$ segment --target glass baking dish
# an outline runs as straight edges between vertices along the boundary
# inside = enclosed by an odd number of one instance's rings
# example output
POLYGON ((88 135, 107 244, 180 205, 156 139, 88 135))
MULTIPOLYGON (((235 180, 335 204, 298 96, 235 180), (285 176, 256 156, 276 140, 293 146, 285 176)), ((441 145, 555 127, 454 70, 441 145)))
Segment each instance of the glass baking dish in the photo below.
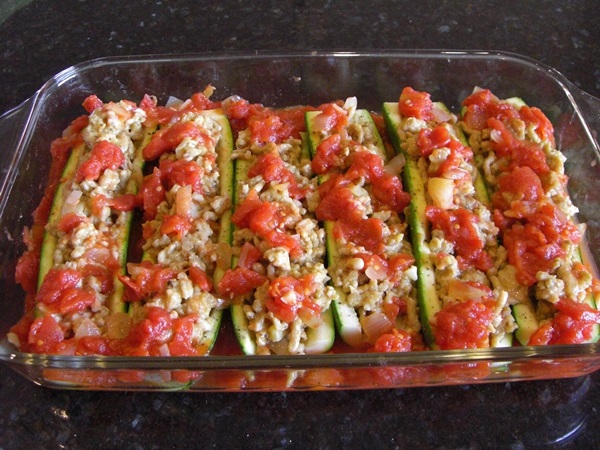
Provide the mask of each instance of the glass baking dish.
POLYGON ((97 59, 71 67, 56 75, 27 101, 0 117, 3 156, 0 161, 0 235, 2 276, 0 280, 0 360, 34 382, 52 388, 122 390, 253 391, 325 389, 364 389, 457 384, 572 377, 587 374, 600 368, 600 344, 417 352, 389 354, 343 352, 306 356, 247 356, 219 350, 221 342, 234 340, 230 324, 225 320, 213 355, 205 357, 75 357, 21 353, 7 342, 6 333, 22 314, 24 294, 14 280, 14 266, 24 247, 20 239, 23 227, 31 224, 31 214, 42 196, 50 161, 49 144, 81 112, 81 102, 92 93, 106 101, 126 98, 139 102, 145 93, 155 94, 163 105, 169 96, 186 98, 212 83, 220 100, 234 94, 266 106, 313 105, 357 95, 360 107, 380 112, 382 101, 396 101, 404 85, 430 92, 434 100, 444 101, 454 112, 475 86, 490 88, 500 99, 517 96, 542 109, 554 123, 557 145, 566 154, 571 196, 580 210, 579 220, 587 224, 587 242, 592 262, 600 261, 600 180, 598 163, 600 149, 593 136, 600 127, 600 101, 575 87, 557 71, 522 56, 500 52, 466 51, 382 51, 365 53, 339 52, 175 55, 156 55, 97 59))

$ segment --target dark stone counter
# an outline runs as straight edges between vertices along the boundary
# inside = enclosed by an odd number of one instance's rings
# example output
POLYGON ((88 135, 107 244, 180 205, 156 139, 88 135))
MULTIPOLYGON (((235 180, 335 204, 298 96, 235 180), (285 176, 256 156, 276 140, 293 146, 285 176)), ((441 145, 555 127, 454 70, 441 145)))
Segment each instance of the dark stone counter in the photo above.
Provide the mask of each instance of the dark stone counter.
MULTIPOLYGON (((599 448, 600 434, 595 428, 600 420, 600 372, 576 379, 463 386, 368 391, 252 394, 119 393, 54 391, 34 385, 7 367, 0 364, 0 449, 41 448, 198 448, 221 447, 260 448, 534 448, 552 444, 562 448, 599 448)), ((101 56, 158 53, 339 49, 349 50, 430 48, 505 50, 522 54, 554 67, 591 95, 600 96, 600 33, 597 25, 600 3, 593 1, 547 1, 535 2, 497 1, 343 2, 311 0, 197 2, 193 1, 44 1, 8 0, 0 8, 0 112, 8 110, 32 95, 50 76, 73 64, 101 56)))

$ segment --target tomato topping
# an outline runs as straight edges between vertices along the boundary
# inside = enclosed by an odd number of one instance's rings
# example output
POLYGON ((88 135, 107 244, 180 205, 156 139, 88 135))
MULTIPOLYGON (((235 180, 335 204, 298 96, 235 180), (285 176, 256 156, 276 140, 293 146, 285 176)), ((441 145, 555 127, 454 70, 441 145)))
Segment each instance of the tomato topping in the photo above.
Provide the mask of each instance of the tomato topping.
POLYGON ((159 165, 159 171, 163 184, 169 189, 176 185, 182 186, 191 185, 193 192, 203 192, 202 185, 202 178, 204 174, 203 168, 196 161, 178 160, 162 160, 159 165))
POLYGON ((166 268, 159 264, 153 264, 149 261, 143 261, 137 264, 133 263, 127 263, 127 268, 130 276, 119 275, 118 277, 125 286, 125 295, 124 297, 126 301, 136 301, 146 296, 152 295, 164 292, 169 281, 177 276, 177 272, 174 269, 166 268))
POLYGON ((212 290, 213 286, 212 281, 207 275, 205 271, 196 266, 191 266, 188 270, 189 277, 192 282, 196 285, 203 291, 207 292, 212 290))
POLYGON ((391 257, 388 263, 388 275, 392 281, 398 281, 402 276, 403 272, 410 268, 415 262, 415 259, 412 255, 399 253, 391 257))
POLYGON ((86 222, 86 218, 75 213, 67 213, 60 219, 57 225, 58 230, 62 231, 66 234, 68 234, 79 225, 84 222, 86 222))
POLYGON ((62 314, 81 313, 88 307, 92 306, 96 299, 95 293, 89 289, 83 288, 70 288, 63 291, 60 298, 59 312, 62 314))
POLYGON ((533 213, 537 207, 539 200, 543 198, 544 192, 541 181, 537 174, 529 167, 519 167, 498 177, 498 190, 492 197, 492 202, 495 208, 499 209, 507 216, 520 219, 533 213))
POLYGON ((158 307, 148 307, 146 317, 133 325, 130 332, 123 342, 123 353, 132 356, 147 356, 151 355, 155 356, 159 355, 158 347, 163 344, 168 340, 172 333, 173 321, 169 316, 169 312, 162 308, 158 307))
POLYGON ((249 269, 252 269, 254 265, 262 259, 262 254, 260 250, 252 244, 246 241, 242 246, 240 251, 240 255, 237 261, 237 266, 249 269))
POLYGON ((232 216, 232 221, 237 227, 242 228, 249 228, 250 219, 253 213, 265 203, 259 198, 257 193, 255 190, 251 190, 241 204, 237 205, 234 213, 232 216))
POLYGON ((45 315, 44 317, 35 319, 31 326, 28 337, 28 342, 34 352, 43 353, 51 353, 58 344, 64 340, 64 332, 60 326, 51 315, 45 315))
POLYGON ((194 318, 189 316, 173 319, 173 335, 171 340, 168 345, 170 355, 175 356, 193 356, 198 355, 198 351, 192 346, 192 342, 194 318))
POLYGON ((489 327, 494 316, 494 302, 484 301, 467 300, 454 303, 445 307, 436 314, 435 319, 435 334, 436 342, 441 349, 456 349, 485 348, 489 347, 489 327))
POLYGON ((555 145, 554 136, 554 129, 552 124, 543 112, 538 108, 534 107, 522 106, 519 111, 519 114, 524 121, 529 124, 534 124, 534 129, 541 140, 550 142, 553 146, 555 145))
POLYGON ((172 215, 165 215, 162 220, 160 227, 160 233, 167 235, 174 235, 179 241, 186 233, 192 229, 192 224, 189 219, 178 214, 174 214, 172 215))
POLYGON ((237 226, 241 228, 248 228, 258 236, 264 239, 269 243, 271 247, 284 247, 289 250, 292 257, 297 257, 302 254, 302 247, 298 241, 281 229, 284 218, 281 214, 276 205, 268 202, 262 202, 254 190, 252 190, 238 207, 232 217, 232 222, 237 226))
POLYGON ((371 253, 382 253, 384 249, 383 236, 383 220, 376 218, 369 218, 364 220, 353 222, 347 222, 339 221, 335 223, 334 232, 336 238, 342 237, 358 246, 362 247, 367 251, 371 253))
POLYGON ((439 125, 432 129, 421 129, 418 134, 417 143, 421 156, 428 157, 436 149, 448 146, 452 140, 452 139, 448 130, 445 126, 439 125))
POLYGON ((51 268, 45 276, 36 297, 36 301, 48 305, 52 305, 60 301, 63 292, 71 288, 77 287, 81 283, 82 275, 78 270, 72 269, 67 269, 51 268))
POLYGON ((431 100, 429 93, 416 91, 410 87, 405 87, 400 96, 398 104, 400 114, 407 117, 412 117, 427 121, 433 120, 433 116, 432 112, 433 108, 433 103, 431 100))
POLYGON ((315 174, 323 174, 334 168, 337 168, 341 166, 343 162, 343 158, 341 154, 342 149, 341 144, 341 136, 338 134, 334 134, 320 142, 317 148, 311 163, 311 166, 315 174))
POLYGON ((408 331, 400 330, 394 328, 391 333, 385 333, 378 337, 373 346, 369 351, 374 352, 404 352, 411 351, 412 347, 412 337, 408 331))
POLYGON ((248 177, 252 178, 259 175, 267 182, 273 182, 281 184, 288 183, 288 191, 291 197, 295 199, 301 199, 305 197, 307 193, 305 189, 300 189, 294 175, 286 166, 284 161, 275 153, 267 153, 260 156, 250 168, 248 172, 248 177))
POLYGON ((490 256, 484 249, 484 241, 478 236, 476 225, 480 219, 473 213, 463 208, 459 208, 454 210, 445 210, 432 206, 427 206, 426 215, 434 228, 443 231, 446 239, 454 244, 454 249, 459 263, 462 267, 473 265, 479 270, 486 271, 492 267, 492 261, 490 256))
POLYGON ((397 176, 389 174, 385 174, 372 182, 372 191, 374 198, 382 204, 386 205, 393 211, 400 213, 410 204, 410 194, 404 191, 401 181, 397 176))
POLYGON ((300 308, 305 307, 312 311, 316 316, 320 316, 320 307, 309 300, 316 290, 317 286, 311 275, 307 275, 298 279, 290 276, 283 276, 276 278, 270 283, 268 291, 268 298, 265 305, 276 317, 284 322, 289 323, 293 321, 297 315, 300 308))
POLYGON ((338 131, 345 127, 348 123, 348 117, 345 111, 338 106, 330 102, 319 107, 321 111, 314 119, 314 127, 315 131, 324 131, 328 132, 334 130, 338 131))
POLYGON ((580 303, 568 298, 562 298, 554 305, 558 311, 551 322, 547 323, 541 327, 532 335, 528 344, 531 345, 574 344, 588 342, 592 337, 593 331, 593 327, 600 322, 600 311, 594 309, 584 303, 580 303))
POLYGON ((165 153, 174 149, 186 138, 198 141, 204 145, 208 145, 212 143, 212 139, 200 130, 196 124, 190 121, 184 122, 177 122, 171 126, 163 129, 157 132, 153 135, 152 139, 143 150, 143 156, 145 160, 153 160, 165 153))
POLYGON ((137 204, 142 206, 144 211, 144 217, 146 221, 151 220, 156 217, 158 206, 164 201, 166 193, 162 184, 160 171, 155 167, 153 173, 144 177, 141 187, 136 197, 137 204))
POLYGON ((107 141, 99 141, 94 146, 91 151, 88 159, 82 163, 78 169, 74 180, 79 183, 85 180, 95 180, 99 178, 105 170, 109 169, 114 170, 121 166, 125 163, 125 157, 122 150, 117 146, 107 141))
POLYGON ((110 198, 102 194, 99 194, 92 198, 91 206, 92 214, 95 216, 100 216, 102 212, 103 207, 107 206, 116 211, 126 212, 134 210, 138 205, 138 197, 133 194, 125 194, 112 198, 110 198))
POLYGON ((242 267, 227 270, 218 284, 218 292, 222 295, 231 298, 248 293, 264 284, 268 279, 264 276, 252 270, 242 267))
POLYGON ((100 108, 105 104, 95 95, 89 95, 84 101, 82 105, 87 112, 91 114, 96 109, 100 108))
POLYGON ((352 222, 360 221, 363 216, 364 209, 362 205, 354 196, 351 190, 342 186, 332 188, 324 197, 321 197, 321 201, 315 211, 316 217, 320 220, 327 220, 334 221, 336 220, 352 222))

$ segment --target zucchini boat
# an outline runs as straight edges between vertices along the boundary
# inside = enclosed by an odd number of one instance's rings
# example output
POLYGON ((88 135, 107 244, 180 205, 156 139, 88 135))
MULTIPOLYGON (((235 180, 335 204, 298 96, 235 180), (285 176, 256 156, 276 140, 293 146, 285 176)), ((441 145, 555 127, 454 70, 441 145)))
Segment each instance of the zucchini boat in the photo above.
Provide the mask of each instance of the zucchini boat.
POLYGON ((233 166, 231 159, 233 140, 228 120, 220 109, 204 110, 195 106, 193 102, 184 102, 171 108, 170 118, 155 134, 144 150, 144 158, 155 163, 152 173, 144 177, 139 196, 144 211, 143 232, 143 255, 141 263, 127 263, 128 277, 121 277, 127 288, 127 299, 132 302, 131 312, 132 327, 123 344, 123 353, 139 355, 183 356, 208 354, 214 345, 220 327, 223 311, 228 305, 227 300, 216 294, 215 287, 230 263, 226 256, 231 241, 230 212, 232 200, 233 166))
POLYGON ((476 89, 463 103, 461 125, 476 155, 481 159, 483 172, 491 193, 494 220, 501 232, 507 263, 498 273, 498 277, 508 286, 513 312, 519 327, 515 335, 522 345, 563 344, 598 341, 600 314, 596 309, 597 282, 588 268, 583 264, 581 248, 584 228, 575 223, 576 208, 571 202, 567 189, 567 178, 564 172, 564 156, 555 146, 552 124, 540 109, 528 106, 519 98, 500 100, 488 90, 476 89))
POLYGON ((236 162, 236 186, 234 200, 235 206, 232 222, 235 226, 233 243, 234 267, 224 274, 218 290, 232 299, 231 313, 234 329, 244 354, 310 354, 327 352, 334 343, 335 333, 330 305, 334 290, 326 285, 328 278, 324 263, 325 253, 324 232, 314 217, 311 202, 316 190, 316 180, 311 176, 309 151, 302 136, 304 108, 292 108, 284 110, 263 109, 247 119, 253 125, 240 130, 233 156, 236 162), (301 126, 287 126, 299 118, 301 126))
POLYGON ((35 317, 28 333, 28 349, 36 352, 74 354, 97 353, 100 340, 123 337, 121 325, 126 316, 122 297, 123 287, 119 280, 125 265, 135 194, 141 180, 142 152, 154 128, 145 125, 146 111, 130 101, 104 103, 94 96, 90 96, 83 104, 90 112, 86 125, 72 142, 76 144, 67 160, 53 199, 41 247, 37 292, 35 296, 35 317))
POLYGON ((356 98, 348 98, 343 106, 334 103, 325 105, 318 111, 308 112, 306 116, 313 170, 319 177, 318 204, 315 208, 317 218, 323 221, 327 236, 327 255, 328 269, 336 294, 333 304, 334 315, 340 336, 349 345, 355 347, 370 347, 377 351, 404 351, 418 348, 421 344, 420 330, 414 286, 417 275, 410 244, 406 237, 407 225, 404 219, 404 210, 409 202, 409 196, 403 189, 399 176, 401 159, 389 162, 383 143, 370 113, 365 110, 357 110, 356 98))
POLYGON ((418 296, 423 332, 427 342, 433 348, 450 349, 494 347, 511 345, 513 331, 515 327, 508 301, 508 293, 495 276, 497 269, 502 262, 502 249, 498 244, 498 230, 492 221, 486 188, 477 169, 473 155, 457 125, 456 117, 442 104, 432 102, 429 94, 407 87, 401 93, 399 102, 388 102, 383 105, 384 120, 396 152, 405 156, 404 176, 411 196, 410 214, 411 235, 419 273, 418 296))

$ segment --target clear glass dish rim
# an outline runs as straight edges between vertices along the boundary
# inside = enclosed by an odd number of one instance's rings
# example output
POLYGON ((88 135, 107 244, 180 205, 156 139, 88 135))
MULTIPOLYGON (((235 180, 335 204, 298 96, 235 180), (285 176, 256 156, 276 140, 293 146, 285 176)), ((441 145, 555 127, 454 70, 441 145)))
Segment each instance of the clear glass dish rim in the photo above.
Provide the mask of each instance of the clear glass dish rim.
MULTIPOLYGON (((282 356, 275 355, 263 356, 236 355, 232 356, 171 357, 73 356, 24 353, 17 350, 4 338, 0 343, 0 361, 13 365, 63 369, 104 369, 108 370, 129 369, 159 370, 164 369, 222 370, 247 369, 283 370, 288 369, 374 367, 390 366, 397 367, 484 362, 506 362, 577 358, 592 360, 600 358, 600 343, 459 350, 434 350, 400 353, 348 353, 282 356)), ((0 121, 13 114, 20 112, 24 114, 23 129, 14 149, 15 154, 21 154, 28 143, 38 118, 37 113, 49 92, 82 72, 102 66, 113 65, 152 63, 172 63, 214 61, 268 59, 275 60, 333 57, 356 58, 484 59, 489 60, 499 59, 531 67, 551 77, 558 83, 582 121, 586 124, 585 118, 574 98, 574 94, 588 94, 576 86, 557 70, 532 58, 512 52, 491 50, 409 49, 381 49, 365 51, 326 50, 283 52, 276 51, 152 54, 101 57, 81 62, 64 69, 49 79, 29 98, 19 105, 3 113, 0 117, 0 121)), ((590 141, 598 152, 598 146, 586 126, 590 141)))

